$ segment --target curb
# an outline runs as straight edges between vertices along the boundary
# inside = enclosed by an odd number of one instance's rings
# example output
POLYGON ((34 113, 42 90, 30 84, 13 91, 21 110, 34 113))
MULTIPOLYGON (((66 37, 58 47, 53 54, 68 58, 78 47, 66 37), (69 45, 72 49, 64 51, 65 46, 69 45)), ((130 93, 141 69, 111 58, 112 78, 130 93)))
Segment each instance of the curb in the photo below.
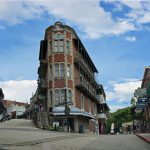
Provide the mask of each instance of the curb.
POLYGON ((150 139, 145 138, 145 137, 138 134, 134 134, 146 142, 150 144, 150 139))

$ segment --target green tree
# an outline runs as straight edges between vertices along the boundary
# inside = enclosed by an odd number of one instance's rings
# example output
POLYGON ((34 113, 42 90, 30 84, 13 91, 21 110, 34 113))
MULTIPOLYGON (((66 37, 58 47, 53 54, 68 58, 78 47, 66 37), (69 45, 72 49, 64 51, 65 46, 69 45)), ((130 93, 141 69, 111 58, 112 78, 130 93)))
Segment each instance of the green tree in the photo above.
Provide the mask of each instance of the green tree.
POLYGON ((122 123, 129 122, 133 121, 132 120, 131 111, 131 107, 126 107, 128 108, 121 109, 113 113, 110 113, 110 116, 107 121, 106 128, 106 133, 110 133, 111 128, 111 124, 114 123, 115 125, 115 131, 118 132, 120 127, 122 126, 122 123))

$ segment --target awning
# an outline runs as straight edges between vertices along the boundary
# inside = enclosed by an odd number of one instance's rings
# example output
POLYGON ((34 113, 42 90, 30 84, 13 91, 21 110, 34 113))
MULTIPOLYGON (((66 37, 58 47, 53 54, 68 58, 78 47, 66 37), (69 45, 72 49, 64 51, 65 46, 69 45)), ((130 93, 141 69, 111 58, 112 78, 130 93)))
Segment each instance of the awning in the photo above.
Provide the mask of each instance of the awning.
MULTIPOLYGON (((70 115, 84 116, 87 117, 94 119, 95 118, 94 115, 93 115, 89 113, 84 111, 85 110, 79 109, 78 108, 73 106, 74 107, 70 107, 70 115)), ((65 107, 64 106, 61 106, 57 107, 53 107, 52 115, 65 115, 64 110, 65 112, 65 107)))

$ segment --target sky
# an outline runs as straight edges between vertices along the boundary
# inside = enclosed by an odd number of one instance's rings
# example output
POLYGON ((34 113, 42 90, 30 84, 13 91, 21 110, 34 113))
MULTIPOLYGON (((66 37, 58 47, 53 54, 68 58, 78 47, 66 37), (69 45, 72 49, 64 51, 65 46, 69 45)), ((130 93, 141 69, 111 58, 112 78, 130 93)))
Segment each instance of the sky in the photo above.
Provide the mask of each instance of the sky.
POLYGON ((25 102, 29 102, 31 97, 35 92, 37 87, 37 78, 38 80, 37 70, 39 63, 38 59, 39 53, 40 42, 44 37, 44 32, 47 27, 52 25, 57 21, 61 21, 62 23, 74 28, 98 70, 99 73, 96 75, 97 81, 103 85, 105 90, 107 102, 112 112, 122 108, 130 106, 130 100, 133 95, 135 89, 141 86, 141 81, 143 77, 145 67, 150 65, 149 57, 150 53, 149 45, 150 41, 150 1, 146 0, 145 1, 137 0, 121 0, 117 1, 111 0, 69 0, 71 1, 63 0, 25 0, 27 1, 19 0, 0 0, 0 88, 2 88, 5 95, 5 99, 20 101, 25 102))

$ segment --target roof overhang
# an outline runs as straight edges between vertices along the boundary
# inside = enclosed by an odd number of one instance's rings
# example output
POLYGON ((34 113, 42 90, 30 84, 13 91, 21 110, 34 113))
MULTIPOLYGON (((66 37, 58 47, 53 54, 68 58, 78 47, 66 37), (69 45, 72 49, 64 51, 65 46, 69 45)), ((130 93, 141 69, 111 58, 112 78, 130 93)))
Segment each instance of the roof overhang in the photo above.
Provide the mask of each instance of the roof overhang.
MULTIPOLYGON (((81 116, 88 117, 92 119, 95 119, 95 116, 87 112, 86 112, 83 110, 73 106, 71 107, 70 108, 70 114, 69 115, 81 116)), ((53 110, 51 114, 52 115, 58 116, 59 115, 65 115, 64 111, 65 113, 65 107, 63 106, 59 106, 57 107, 53 107, 53 110)))

